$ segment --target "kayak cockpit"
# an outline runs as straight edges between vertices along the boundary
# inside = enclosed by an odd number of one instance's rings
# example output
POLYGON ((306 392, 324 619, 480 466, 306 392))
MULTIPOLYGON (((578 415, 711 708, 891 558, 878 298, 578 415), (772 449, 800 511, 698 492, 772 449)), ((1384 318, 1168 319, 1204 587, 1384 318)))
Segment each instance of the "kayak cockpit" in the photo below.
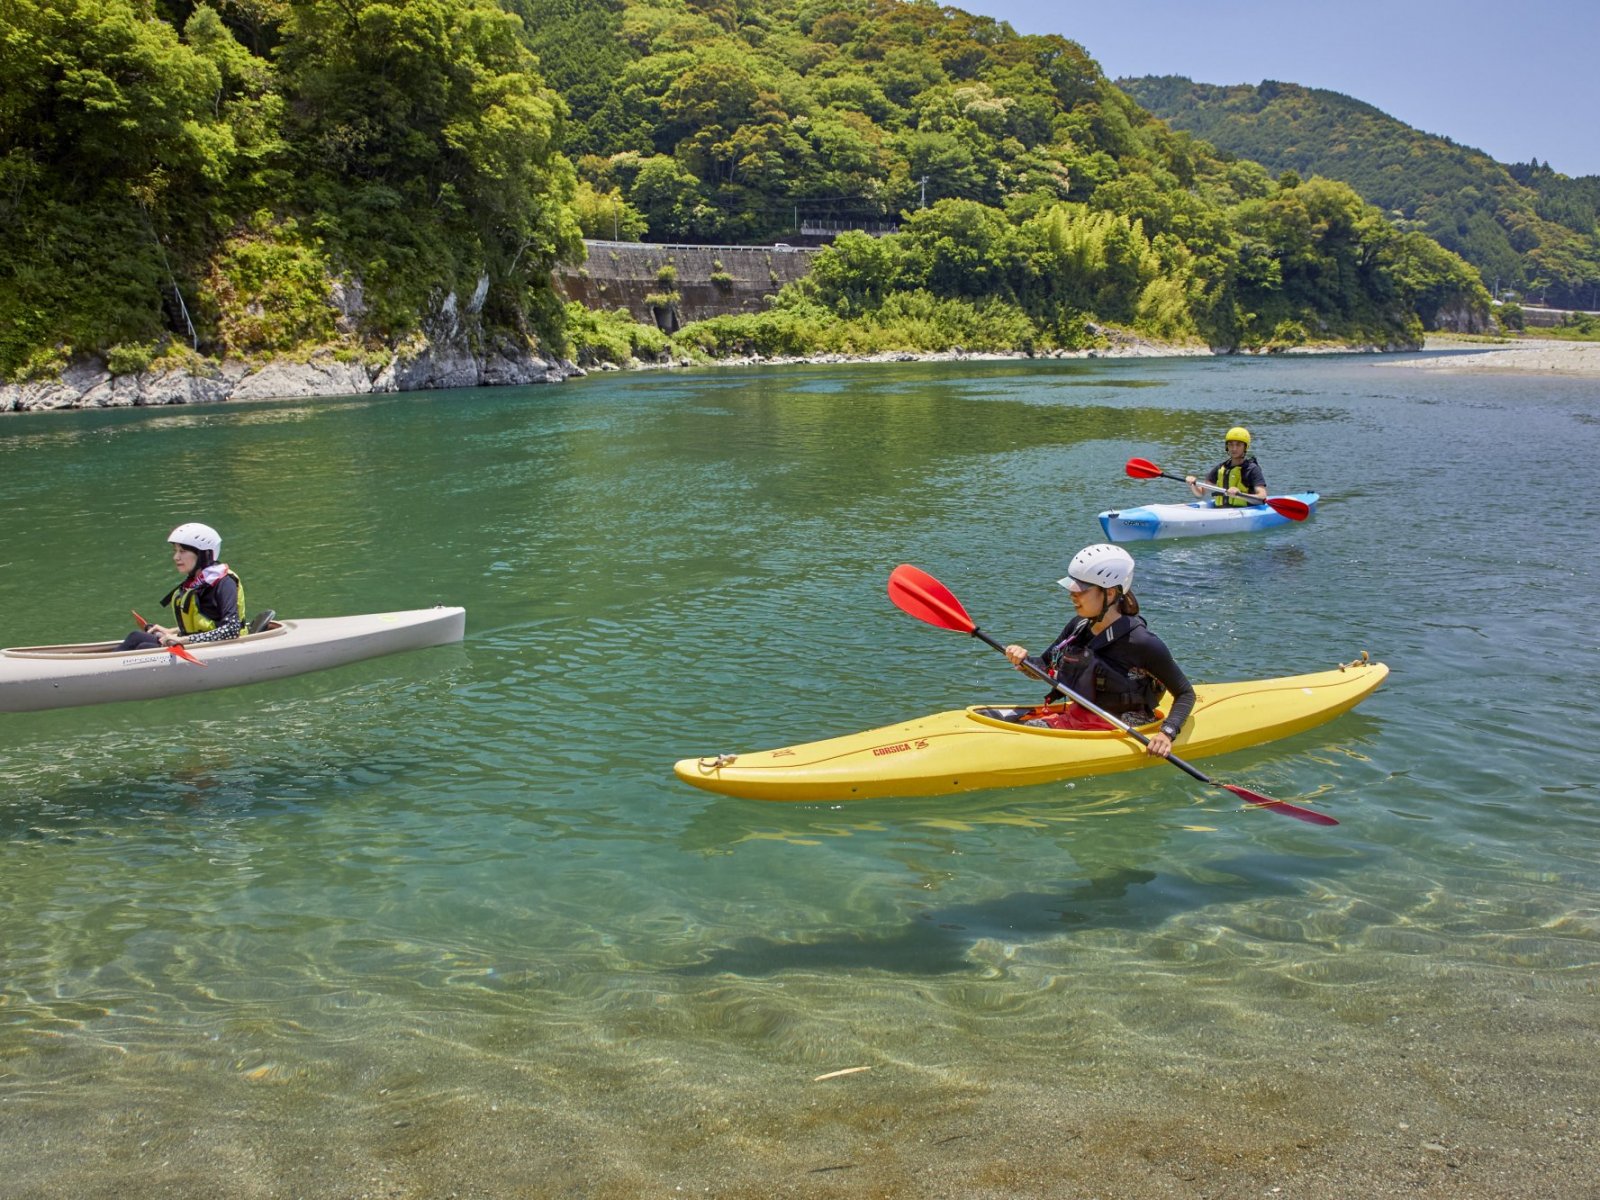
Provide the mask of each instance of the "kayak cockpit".
MULTIPOLYGON (((119 650, 120 641, 4 648, 0 653, 4 657, 33 659, 78 658, 86 656, 126 658, 169 653, 166 647, 152 647, 130 650, 119 650)), ((203 644, 210 647, 220 647, 268 640, 284 635, 287 630, 283 623, 273 620, 259 631, 243 634, 238 638, 220 642, 203 644)))
MULTIPOLYGON (((1127 736, 1117 729, 1088 729, 1054 728, 1047 725, 1031 723, 1051 713, 1064 713, 1068 705, 1030 705, 989 705, 969 707, 966 711, 971 718, 984 724, 1014 730, 1056 736, 1111 738, 1127 736)), ((1134 727, 1148 734, 1159 729, 1163 715, 1159 711, 1149 723, 1134 727)))

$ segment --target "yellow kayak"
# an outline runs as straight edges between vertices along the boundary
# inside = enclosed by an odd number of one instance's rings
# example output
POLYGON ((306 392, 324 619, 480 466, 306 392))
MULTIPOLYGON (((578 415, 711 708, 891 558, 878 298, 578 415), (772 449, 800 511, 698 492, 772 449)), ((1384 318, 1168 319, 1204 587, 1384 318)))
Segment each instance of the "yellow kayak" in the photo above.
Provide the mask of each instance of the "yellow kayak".
MULTIPOLYGON (((673 769, 680 779, 697 787, 742 798, 778 801, 832 801, 949 794, 981 789, 1029 785, 1156 765, 1139 744, 1118 731, 1064 731, 1017 724, 1015 716, 1035 706, 975 705, 872 730, 780 749, 680 760, 673 769)), ((1190 718, 1174 746, 1174 754, 1191 760, 1249 747, 1307 730, 1348 711, 1374 691, 1389 672, 1384 663, 1359 661, 1329 671, 1249 682, 1195 685, 1196 702, 1190 718)))

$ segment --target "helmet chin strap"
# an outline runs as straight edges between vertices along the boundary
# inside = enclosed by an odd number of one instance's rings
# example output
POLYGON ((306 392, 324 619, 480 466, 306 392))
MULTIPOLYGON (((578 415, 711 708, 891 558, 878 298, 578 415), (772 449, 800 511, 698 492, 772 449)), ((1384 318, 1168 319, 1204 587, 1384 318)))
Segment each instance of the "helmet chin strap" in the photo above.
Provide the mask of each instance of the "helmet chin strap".
POLYGON ((1091 624, 1097 633, 1104 627, 1101 623, 1109 624, 1121 615, 1120 604, 1120 593, 1115 603, 1109 599, 1109 589, 1103 587, 1099 588, 1102 598, 1102 605, 1100 613, 1090 618, 1091 624))

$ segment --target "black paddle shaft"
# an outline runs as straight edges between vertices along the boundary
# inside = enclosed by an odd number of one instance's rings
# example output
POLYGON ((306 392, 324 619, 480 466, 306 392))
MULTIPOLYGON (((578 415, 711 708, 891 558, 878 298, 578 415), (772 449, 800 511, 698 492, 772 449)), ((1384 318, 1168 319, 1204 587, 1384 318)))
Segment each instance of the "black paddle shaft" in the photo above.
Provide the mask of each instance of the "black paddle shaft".
MULTIPOLYGON (((1256 496, 1241 492, 1236 494, 1238 498, 1255 505, 1268 505, 1269 501, 1256 496)), ((1197 485, 1205 490, 1226 495, 1228 490, 1205 481, 1197 481, 1197 485)), ((1160 476, 1179 482, 1188 483, 1187 477, 1179 476, 1161 470, 1160 476)))
MULTIPOLYGON (((1109 722, 1147 748, 1150 740, 1135 728, 1120 720, 1055 679, 1041 663, 1026 657, 1021 665, 1026 671, 1058 692, 1109 722)), ((1200 782, 1219 787, 1225 787, 1177 756, 1169 753, 1165 759, 1200 782)), ((1000 652, 1005 653, 1004 645, 975 625, 970 635, 979 639, 1000 652)))

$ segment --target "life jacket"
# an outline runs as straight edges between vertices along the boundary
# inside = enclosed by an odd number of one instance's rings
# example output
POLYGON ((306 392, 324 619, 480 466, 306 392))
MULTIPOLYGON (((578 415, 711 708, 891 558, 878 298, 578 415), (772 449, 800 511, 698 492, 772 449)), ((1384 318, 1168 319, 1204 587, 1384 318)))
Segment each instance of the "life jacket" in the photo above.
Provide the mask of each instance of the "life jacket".
POLYGON ((1088 618, 1077 617, 1042 657, 1056 680, 1112 714, 1119 716, 1125 713, 1154 713, 1166 688, 1143 669, 1124 667, 1107 656, 1107 651, 1138 628, 1147 627, 1142 616, 1120 616, 1098 634, 1091 634, 1091 623, 1088 618))
MULTIPOLYGON (((1245 494, 1249 490, 1243 480, 1242 468, 1245 463, 1258 464, 1253 456, 1247 456, 1238 468, 1231 465, 1231 460, 1225 461, 1216 468, 1210 482, 1219 487, 1225 488, 1232 487, 1245 494)), ((1216 507, 1231 506, 1246 507, 1250 502, 1242 496, 1232 497, 1218 493, 1214 494, 1212 502, 1216 507)))
POLYGON ((205 568, 173 589, 161 602, 162 607, 171 604, 178 630, 184 634, 208 632, 216 628, 223 617, 215 599, 214 588, 224 577, 231 577, 236 584, 238 618, 242 628, 247 622, 244 586, 239 576, 224 563, 216 563, 205 568))

